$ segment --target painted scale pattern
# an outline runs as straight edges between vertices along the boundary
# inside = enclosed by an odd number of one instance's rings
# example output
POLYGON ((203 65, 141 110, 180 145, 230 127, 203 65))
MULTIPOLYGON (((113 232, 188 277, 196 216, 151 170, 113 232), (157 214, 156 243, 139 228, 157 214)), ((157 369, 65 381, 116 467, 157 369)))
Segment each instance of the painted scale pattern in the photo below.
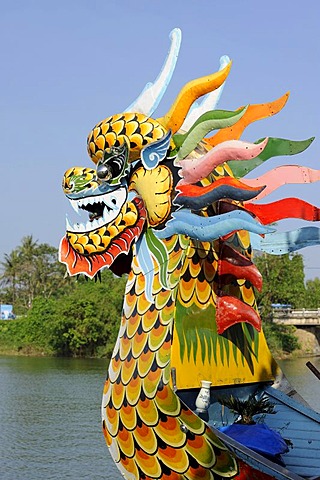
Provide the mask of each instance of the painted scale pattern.
POLYGON ((129 277, 126 292, 124 310, 118 342, 113 353, 109 369, 109 376, 105 384, 103 403, 103 421, 105 438, 115 461, 128 478, 136 479, 190 480, 201 478, 210 480, 233 477, 237 472, 237 462, 202 420, 186 407, 174 393, 170 385, 170 355, 175 304, 176 288, 185 263, 189 263, 186 254, 190 240, 175 236, 165 242, 169 253, 168 273, 173 289, 165 290, 160 284, 157 268, 153 287, 154 303, 147 300, 145 296, 145 280, 139 269, 137 262, 133 261, 133 269, 129 277))
POLYGON ((87 140, 88 154, 96 164, 103 156, 104 151, 112 146, 119 147, 126 141, 130 149, 130 154, 129 159, 132 161, 138 159, 141 151, 143 147, 162 138, 167 131, 159 122, 140 113, 121 113, 107 118, 98 123, 92 130, 89 135, 87 140))

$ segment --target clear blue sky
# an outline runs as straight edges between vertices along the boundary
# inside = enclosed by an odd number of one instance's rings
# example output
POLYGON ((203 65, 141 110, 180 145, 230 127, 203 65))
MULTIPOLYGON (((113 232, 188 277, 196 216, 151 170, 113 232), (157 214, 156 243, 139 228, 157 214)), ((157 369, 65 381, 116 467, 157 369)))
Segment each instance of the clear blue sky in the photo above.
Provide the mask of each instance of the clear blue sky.
MULTIPOLYGON (((219 108, 235 109, 244 104, 272 101, 291 89, 291 96, 285 109, 275 117, 257 123, 247 129, 242 138, 253 141, 263 136, 275 136, 297 140, 314 136, 318 137, 311 147, 300 156, 268 161, 268 170, 284 161, 320 169, 320 23, 320 1, 295 2, 284 0, 262 2, 254 0, 196 0, 127 1, 121 0, 18 0, 11 2, 0 0, 0 56, 1 60, 0 93, 1 188, 0 193, 0 259, 19 244, 23 236, 32 234, 36 240, 57 246, 65 231, 65 214, 70 208, 61 190, 61 182, 64 171, 74 165, 91 166, 86 151, 86 136, 95 123, 112 114, 120 112, 134 100, 146 83, 156 78, 169 46, 169 33, 175 27, 180 27, 183 35, 182 46, 174 78, 157 112, 157 116, 165 113, 182 85, 191 79, 213 72, 218 68, 220 55, 227 54, 233 59, 233 66, 219 108)), ((300 197, 319 206, 320 183, 309 186, 294 186, 282 188, 270 201, 283 195, 300 197)), ((319 246, 304 250, 307 277, 320 276, 319 246)), ((297 226, 297 222, 287 222, 284 226, 297 226)))

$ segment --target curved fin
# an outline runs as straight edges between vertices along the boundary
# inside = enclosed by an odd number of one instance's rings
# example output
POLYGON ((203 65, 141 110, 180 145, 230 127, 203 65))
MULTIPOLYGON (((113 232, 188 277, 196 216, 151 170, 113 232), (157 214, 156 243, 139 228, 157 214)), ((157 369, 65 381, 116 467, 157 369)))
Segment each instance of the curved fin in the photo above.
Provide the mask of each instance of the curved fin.
POLYGON ((223 69, 213 74, 193 80, 186 84, 182 89, 168 112, 161 118, 157 119, 165 128, 170 129, 174 134, 178 131, 183 123, 191 106, 199 97, 219 88, 227 78, 231 67, 231 62, 223 69))
POLYGON ((164 94, 169 84, 177 62, 181 41, 181 31, 178 27, 170 32, 171 44, 169 52, 160 73, 154 83, 151 82, 147 83, 144 89, 139 96, 124 112, 141 113, 145 114, 147 116, 151 116, 156 109, 164 94))
POLYGON ((310 169, 311 168, 295 165, 284 165, 267 172, 256 179, 242 179, 243 183, 249 186, 254 187, 262 184, 266 186, 265 190, 261 192, 256 196, 255 200, 263 198, 280 187, 286 184, 299 184, 316 182, 320 180, 320 170, 310 169))
POLYGON ((250 233, 251 244, 253 249, 276 255, 281 255, 293 252, 303 248, 318 245, 320 244, 320 227, 303 227, 298 229, 290 231, 278 233, 271 233, 262 238, 258 235, 250 233))
POLYGON ((175 234, 183 234, 202 241, 211 241, 237 230, 246 230, 260 234, 265 234, 274 231, 274 228, 264 226, 255 221, 249 213, 239 210, 234 211, 212 217, 204 217, 196 215, 185 209, 181 209, 172 214, 172 219, 168 221, 165 228, 154 232, 158 238, 167 238, 175 234))
MULTIPOLYGON (((222 93, 225 83, 225 81, 219 88, 212 92, 204 96, 204 98, 199 102, 194 102, 191 107, 183 124, 180 128, 185 131, 189 130, 199 117, 203 114, 211 110, 215 109, 218 103, 222 93)), ((223 55, 220 59, 220 66, 219 70, 221 70, 227 66, 230 61, 230 59, 227 55, 223 55)))
POLYGON ((239 299, 228 295, 223 295, 225 296, 217 297, 216 309, 216 313, 217 333, 222 334, 225 330, 238 323, 246 322, 253 326, 257 331, 261 331, 261 320, 256 310, 252 307, 246 304, 239 299))
POLYGON ((179 181, 179 185, 195 183, 207 177, 216 167, 229 160, 234 159, 241 160, 241 161, 254 158, 261 154, 264 150, 268 142, 268 137, 258 144, 255 144, 247 142, 231 140, 216 146, 201 158, 196 160, 192 159, 186 159, 178 163, 177 166, 180 166, 179 175, 183 178, 179 181))
MULTIPOLYGON (((244 161, 240 163, 232 160, 228 162, 228 165, 231 169, 235 177, 239 178, 243 177, 263 163, 265 161, 275 156, 292 155, 300 153, 307 149, 313 141, 314 137, 301 141, 294 141, 285 139, 269 137, 268 143, 265 149, 256 158, 244 161)), ((264 139, 260 139, 254 143, 259 143, 264 139)))
POLYGON ((262 224, 269 224, 287 218, 297 218, 310 221, 320 221, 320 208, 317 207, 303 200, 296 198, 286 198, 271 203, 261 204, 245 203, 244 206, 246 210, 254 214, 262 224))
POLYGON ((261 186, 253 188, 247 186, 238 180, 231 177, 225 177, 219 179, 205 187, 201 187, 196 185, 182 185, 178 187, 179 192, 173 203, 194 210, 199 210, 221 199, 226 198, 237 201, 246 201, 254 198, 263 190, 264 186, 261 186))
POLYGON ((216 110, 205 113, 199 118, 187 133, 183 134, 176 134, 174 137, 174 142, 179 149, 178 152, 178 158, 183 159, 189 155, 194 150, 198 144, 209 132, 234 125, 245 113, 246 107, 235 112, 232 111, 216 110))
POLYGON ((245 115, 243 116, 235 126, 227 128, 223 130, 218 132, 210 138, 206 139, 207 143, 208 143, 212 146, 219 144, 226 140, 239 139, 241 136, 245 128, 250 124, 256 121, 273 115, 279 112, 285 105, 287 101, 289 96, 289 92, 278 99, 272 102, 261 104, 257 104, 249 105, 245 115))

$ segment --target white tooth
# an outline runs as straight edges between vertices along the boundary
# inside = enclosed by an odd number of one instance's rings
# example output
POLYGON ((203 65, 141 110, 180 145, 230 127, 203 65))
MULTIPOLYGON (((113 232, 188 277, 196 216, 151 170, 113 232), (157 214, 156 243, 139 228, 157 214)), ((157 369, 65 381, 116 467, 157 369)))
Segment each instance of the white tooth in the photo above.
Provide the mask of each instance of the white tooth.
POLYGON ((70 201, 71 205, 74 210, 78 215, 80 214, 78 206, 78 202, 75 200, 71 200, 70 198, 70 201))
POLYGON ((72 230, 73 227, 71 225, 69 221, 68 216, 66 216, 66 230, 68 231, 72 230))

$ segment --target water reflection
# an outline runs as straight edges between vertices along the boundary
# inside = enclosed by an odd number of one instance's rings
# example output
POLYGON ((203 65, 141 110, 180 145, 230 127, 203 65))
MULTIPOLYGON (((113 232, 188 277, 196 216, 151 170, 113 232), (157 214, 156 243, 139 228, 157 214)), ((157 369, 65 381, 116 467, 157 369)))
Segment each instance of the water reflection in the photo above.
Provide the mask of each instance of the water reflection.
POLYGON ((320 413, 320 381, 306 366, 307 361, 310 361, 320 372, 320 357, 314 357, 310 358, 300 358, 292 360, 277 361, 292 385, 309 404, 314 409, 320 413))
POLYGON ((100 403, 106 368, 106 361, 88 360, 12 357, 0 357, 0 478, 4 480, 73 479, 109 479, 115 480, 122 478, 110 458, 101 432, 100 411, 100 403))
MULTIPOLYGON (((63 479, 76 480, 86 479, 91 480, 107 479, 116 480, 122 478, 112 461, 102 436, 100 418, 100 402, 107 364, 105 360, 50 358, 0 357, 0 480, 59 480, 63 479)), ((320 411, 320 382, 305 366, 307 359, 298 359, 279 362, 294 386, 316 410, 320 411)), ((320 370, 320 357, 312 359, 312 363, 320 370)))

